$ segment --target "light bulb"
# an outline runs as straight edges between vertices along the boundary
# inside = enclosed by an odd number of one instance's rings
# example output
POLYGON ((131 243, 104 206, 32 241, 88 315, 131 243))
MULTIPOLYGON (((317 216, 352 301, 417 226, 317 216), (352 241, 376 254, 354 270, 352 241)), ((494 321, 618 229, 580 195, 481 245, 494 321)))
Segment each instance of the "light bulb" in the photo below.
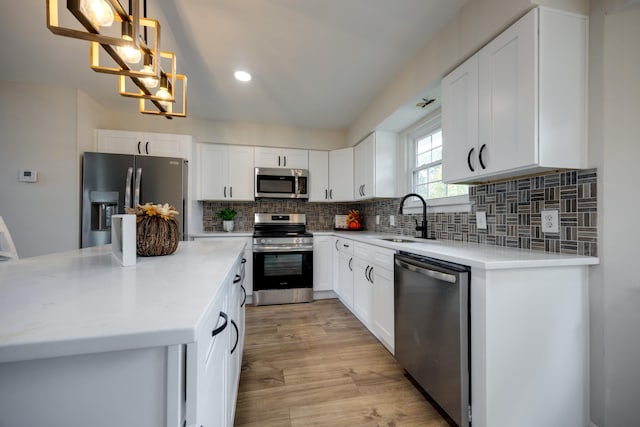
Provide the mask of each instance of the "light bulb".
MULTIPOLYGON (((132 46, 118 46, 117 50, 120 56, 125 62, 133 64, 140 62, 142 57, 142 53, 140 49, 136 48, 132 46)), ((123 35, 122 38, 125 40, 132 41, 131 37, 127 35, 123 35)))
POLYGON ((151 75, 148 77, 139 78, 139 79, 146 87, 150 89, 154 88, 158 86, 159 82, 157 78, 153 76, 153 70, 151 65, 144 65, 142 70, 139 70, 142 72, 151 75))
MULTIPOLYGON (((166 87, 161 86, 159 90, 156 92, 156 97, 157 97, 168 100, 171 99, 171 95, 166 87)), ((168 101, 158 101, 158 102, 163 108, 169 112, 171 112, 172 108, 172 102, 168 101)))
POLYGON ((112 8, 107 4, 105 0, 81 0, 80 5, 80 10, 90 21, 95 27, 108 27, 112 25, 114 20, 114 14, 112 8))

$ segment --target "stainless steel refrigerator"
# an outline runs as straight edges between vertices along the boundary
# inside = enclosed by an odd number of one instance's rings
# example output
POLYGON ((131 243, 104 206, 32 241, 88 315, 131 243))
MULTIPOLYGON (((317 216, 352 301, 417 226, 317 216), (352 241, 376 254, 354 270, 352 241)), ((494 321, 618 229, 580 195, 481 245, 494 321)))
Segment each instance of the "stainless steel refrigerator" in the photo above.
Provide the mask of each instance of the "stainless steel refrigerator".
POLYGON ((125 207, 131 207, 149 202, 173 205, 180 213, 177 217, 183 240, 187 237, 187 205, 188 185, 187 174, 188 162, 180 158, 176 158, 85 152, 83 156, 83 171, 81 248, 106 244, 111 242, 111 215, 125 213, 125 207))

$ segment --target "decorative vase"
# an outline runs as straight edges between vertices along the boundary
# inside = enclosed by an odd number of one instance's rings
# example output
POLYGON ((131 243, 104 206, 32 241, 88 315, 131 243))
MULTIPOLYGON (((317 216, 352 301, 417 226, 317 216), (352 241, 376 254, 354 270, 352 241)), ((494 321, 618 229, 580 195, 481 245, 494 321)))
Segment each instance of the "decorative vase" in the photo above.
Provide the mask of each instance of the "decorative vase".
POLYGON ((158 216, 143 216, 137 224, 136 231, 136 251, 139 256, 159 256, 172 254, 176 251, 180 237, 180 233, 177 221, 173 218, 169 219, 164 219, 158 216))
POLYGON ((229 232, 233 231, 234 227, 234 221, 232 220, 223 220, 223 230, 227 232, 229 232))

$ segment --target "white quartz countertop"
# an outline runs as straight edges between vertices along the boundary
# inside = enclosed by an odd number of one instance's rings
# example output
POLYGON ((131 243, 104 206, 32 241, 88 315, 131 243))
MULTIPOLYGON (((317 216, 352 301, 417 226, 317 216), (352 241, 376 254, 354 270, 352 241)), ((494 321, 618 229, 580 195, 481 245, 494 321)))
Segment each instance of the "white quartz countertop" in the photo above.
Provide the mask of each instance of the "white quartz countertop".
POLYGON ((195 341, 196 330, 208 306, 213 302, 226 278, 234 273, 234 264, 245 245, 245 241, 231 238, 207 241, 181 242, 173 255, 158 257, 138 257, 135 266, 122 267, 112 255, 110 245, 0 263, 0 362, 14 361, 108 351, 170 345, 195 341))
POLYGON ((329 235, 334 235, 339 237, 400 251, 404 251, 478 268, 489 270, 498 269, 535 268, 557 266, 593 265, 600 263, 597 257, 553 253, 464 242, 460 242, 445 240, 425 240, 402 235, 385 234, 369 231, 354 231, 348 232, 334 231, 324 232, 312 232, 316 236, 329 235), (393 238, 407 240, 411 239, 412 243, 392 242, 384 240, 393 238))

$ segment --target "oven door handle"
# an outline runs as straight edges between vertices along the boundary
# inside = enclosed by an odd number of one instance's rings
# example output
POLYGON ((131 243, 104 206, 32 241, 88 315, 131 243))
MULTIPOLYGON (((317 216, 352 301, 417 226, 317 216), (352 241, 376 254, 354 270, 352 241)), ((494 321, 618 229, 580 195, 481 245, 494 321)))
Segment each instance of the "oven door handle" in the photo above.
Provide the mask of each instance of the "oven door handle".
POLYGON ((274 246, 261 246, 259 247, 254 247, 253 250, 254 253, 275 252, 313 252, 313 246, 286 247, 274 246))

